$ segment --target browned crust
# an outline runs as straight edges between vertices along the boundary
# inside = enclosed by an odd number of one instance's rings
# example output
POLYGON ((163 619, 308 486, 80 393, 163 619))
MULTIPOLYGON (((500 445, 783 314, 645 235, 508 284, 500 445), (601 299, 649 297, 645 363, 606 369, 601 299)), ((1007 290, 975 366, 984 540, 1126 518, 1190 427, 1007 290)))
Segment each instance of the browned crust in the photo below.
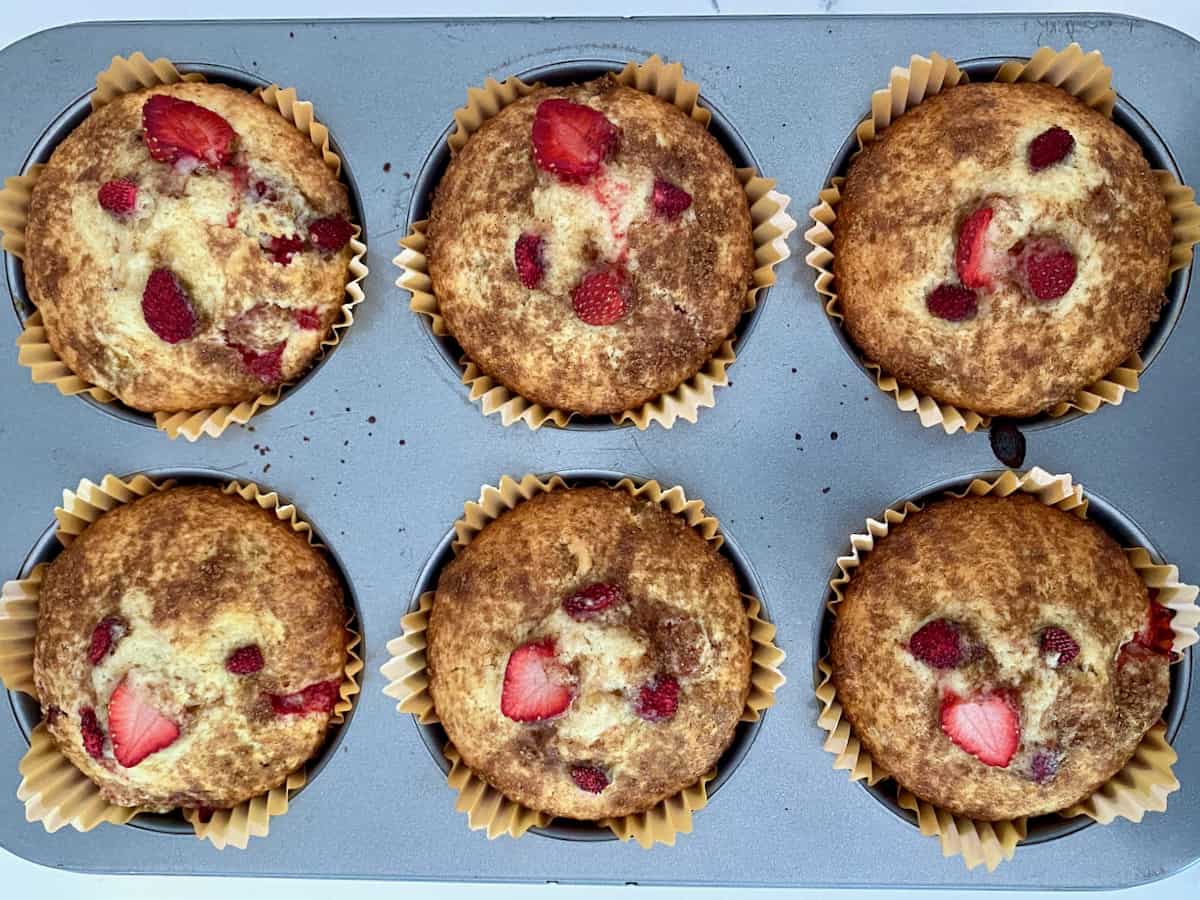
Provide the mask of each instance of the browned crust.
POLYGON ((741 315, 754 266, 752 228, 746 196, 727 155, 708 131, 670 103, 619 84, 610 75, 579 86, 537 89, 488 120, 453 159, 435 194, 429 228, 428 263, 434 291, 448 328, 474 362, 513 392, 547 406, 588 414, 610 414, 633 408, 676 387, 700 370, 734 329, 741 315), (513 259, 514 240, 523 231, 549 228, 534 215, 534 189, 553 178, 534 166, 529 135, 538 104, 555 96, 594 106, 620 127, 620 144, 611 163, 644 168, 686 189, 694 198, 692 213, 673 223, 650 217, 636 220, 628 232, 634 300, 632 312, 615 325, 598 328, 585 325, 574 315, 568 287, 556 292, 525 290, 516 275, 513 259))
MULTIPOLYGON (((242 201, 237 228, 225 222, 236 194, 230 169, 190 176, 183 190, 170 165, 152 160, 142 139, 141 110, 151 94, 168 94, 200 104, 223 115, 238 135, 234 150, 243 152, 252 172, 270 172, 307 216, 349 215, 348 191, 325 165, 318 149, 290 123, 251 94, 219 84, 177 83, 125 94, 90 114, 56 149, 35 185, 30 204, 24 272, 30 296, 43 315, 51 347, 76 375, 115 394, 125 404, 144 411, 172 411, 204 408, 253 399, 271 387, 244 370, 239 355, 225 340, 226 324, 261 301, 289 310, 316 308, 322 327, 315 330, 292 329, 283 359, 282 381, 298 377, 310 364, 342 305, 352 252, 348 246, 336 254, 300 253, 286 267, 276 264, 260 245, 262 221, 255 216, 269 204, 242 201), (173 269, 189 293, 202 321, 196 337, 171 346, 145 326, 140 300, 149 272, 158 266, 173 269), (95 197, 101 184, 117 178, 131 179, 154 204, 132 221, 119 221, 101 209, 95 197)), ((269 223, 300 224, 282 208, 269 223)))
POLYGON ((1133 659, 1118 667, 1118 649, 1146 622, 1148 591, 1116 542, 1098 526, 1023 495, 945 500, 934 504, 891 529, 853 573, 837 611, 830 653, 837 696, 864 749, 904 787, 931 804, 979 820, 1001 820, 1062 810, 1090 795, 1129 760, 1145 733, 1160 717, 1168 695, 1167 658, 1133 659), (984 689, 1014 689, 1021 714, 1022 743, 1008 768, 988 767, 955 745, 940 729, 940 690, 965 694, 984 689), (941 617, 956 621, 986 650, 979 659, 941 673, 915 659, 908 650, 909 637, 927 622, 941 617), (1054 670, 1038 656, 1040 631, 1051 625, 1066 628, 1082 648, 1078 659, 1054 670), (1028 777, 1032 745, 1052 742, 1067 755, 1054 779, 1040 788, 1028 777))
POLYGON ((317 682, 341 679, 345 661, 345 609, 341 585, 325 555, 272 514, 214 487, 177 487, 117 507, 88 528, 48 566, 40 594, 33 674, 41 702, 52 736, 69 759, 99 785, 106 800, 124 806, 230 808, 277 785, 312 756, 324 741, 330 715, 276 716, 268 696, 289 694, 317 682), (109 742, 99 762, 86 754, 80 732, 80 708, 92 707, 106 731, 108 694, 128 672, 182 728, 177 743, 128 770, 117 764, 109 742), (97 668, 87 659, 92 632, 102 618, 121 615, 131 630, 97 668), (250 643, 259 644, 266 666, 255 675, 232 675, 223 668, 230 651, 250 643))
POLYGON ((941 401, 988 415, 1027 417, 1071 399, 1081 389, 1105 375, 1141 347, 1165 300, 1172 226, 1165 201, 1138 146, 1122 128, 1058 88, 1038 83, 988 83, 957 86, 925 101, 898 119, 850 165, 834 229, 834 270, 845 327, 862 352, 902 384, 941 401), (1099 168, 1105 179, 1074 198, 1047 187, 1063 167, 1026 174, 1014 199, 1038 204, 1037 230, 1078 232, 1092 249, 1076 246, 1080 278, 1062 301, 1040 305, 1011 285, 981 299, 979 315, 967 323, 947 323, 928 314, 923 298, 941 280, 953 280, 953 251, 959 224, 990 193, 1013 161, 1024 165, 1029 139, 1056 124, 1076 137, 1076 159, 1086 147, 1089 168, 1099 168))
POLYGON ((555 816, 594 819, 640 812, 687 787, 712 768, 732 739, 749 690, 750 646, 747 620, 731 565, 679 517, 622 491, 594 487, 556 491, 533 498, 488 525, 441 574, 428 630, 430 689, 439 717, 467 766, 514 801, 555 816), (500 712, 500 690, 508 657, 515 647, 553 632, 561 600, 588 584, 605 581, 623 584, 630 601, 589 624, 590 662, 580 662, 582 689, 566 715, 540 724, 519 724, 500 712), (647 676, 662 672, 677 674, 681 685, 679 710, 669 722, 651 723, 635 717, 629 699, 647 676), (616 711, 612 724, 591 742, 570 738, 563 729, 577 728, 579 710, 608 693, 616 711), (570 780, 569 767, 580 763, 608 769, 612 783, 599 796, 583 792, 570 780), (645 658, 630 664, 611 651, 616 635, 632 636, 647 648, 645 658), (626 690, 592 691, 586 664, 628 683, 626 690))

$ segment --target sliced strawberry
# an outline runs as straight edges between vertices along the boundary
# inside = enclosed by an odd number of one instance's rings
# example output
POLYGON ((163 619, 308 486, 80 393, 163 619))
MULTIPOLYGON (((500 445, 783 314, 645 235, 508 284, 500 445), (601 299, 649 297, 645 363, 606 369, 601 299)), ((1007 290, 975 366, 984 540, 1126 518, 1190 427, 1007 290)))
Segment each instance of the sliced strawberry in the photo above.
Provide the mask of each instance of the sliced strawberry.
POLYGON ((240 355, 242 364, 247 372, 266 384, 274 384, 282 379, 281 358, 288 341, 284 340, 279 342, 271 350, 261 351, 236 343, 229 343, 240 355))
POLYGON ((340 697, 341 680, 335 679, 330 681, 318 682, 310 685, 299 691, 286 695, 270 695, 270 701, 274 712, 278 715, 305 715, 315 713, 331 713, 340 697))
POLYGON ((1073 135, 1068 131, 1058 126, 1054 126, 1038 135, 1030 144, 1028 157, 1030 166, 1033 171, 1037 172, 1064 159, 1073 149, 1075 142, 1073 135))
POLYGON ((322 326, 322 319, 319 310, 315 307, 300 309, 294 310, 294 321, 299 328, 306 330, 319 330, 322 326))
POLYGON ((114 754, 121 765, 127 768, 135 767, 147 757, 173 744, 180 734, 178 725, 166 717, 139 696, 126 677, 117 687, 109 699, 108 716, 114 754))
POLYGON ((144 288, 142 302, 142 312, 147 325, 157 336, 167 343, 174 344, 193 337, 197 329, 198 320, 189 297, 175 274, 168 269, 160 268, 152 271, 144 288))
POLYGON ((216 112, 189 101, 158 93, 143 104, 142 117, 144 139, 151 156, 160 162, 173 163, 189 158, 214 168, 224 165, 232 155, 232 147, 236 134, 228 122, 216 112))
POLYGON ((88 658, 92 665, 97 665, 112 651, 116 644, 125 634, 128 627, 122 618, 114 616, 109 616, 102 619, 94 628, 89 647, 88 658))
POLYGON ((534 289, 540 284, 545 272, 544 249, 544 240, 542 236, 531 232, 525 232, 520 235, 514 247, 514 262, 519 279, 525 288, 534 289))
POLYGON ((575 697, 576 679, 572 672, 556 659, 554 641, 546 639, 520 646, 510 654, 505 671, 501 699, 501 712, 510 719, 521 722, 539 721, 555 717, 566 711, 575 697))
POLYGON ((105 737, 103 729, 99 725, 95 710, 91 707, 81 707, 80 712, 80 725, 81 735, 86 752, 94 759, 102 759, 105 737))
POLYGON ((138 188, 137 184, 126 179, 117 179, 105 182, 98 190, 97 198, 100 206, 118 218, 124 218, 135 211, 137 202, 138 188))
POLYGON ((288 236, 281 235, 271 236, 263 236, 260 240, 260 244, 263 248, 272 258, 275 263, 284 266, 289 264, 295 254, 303 251, 306 245, 304 239, 295 234, 288 236))
POLYGON ((1020 732, 1019 717, 1010 697, 1004 692, 993 692, 966 699, 950 693, 944 697, 941 708, 941 728, 955 744, 987 765, 1006 768, 1015 753, 1019 743, 1020 732))
POLYGON ((967 655, 959 626, 947 619, 936 619, 925 624, 909 638, 909 649, 914 657, 932 667, 940 669, 957 667, 967 655))
POLYGON ((553 174, 562 181, 582 183, 596 173, 615 148, 618 138, 618 130, 602 113, 590 107, 559 98, 545 100, 537 107, 531 133, 534 162, 538 167, 553 174))
POLYGON ((587 274, 572 292, 572 304, 577 317, 587 324, 595 326, 604 326, 614 324, 626 315, 630 307, 630 289, 623 269, 606 267, 587 274))
POLYGON ((236 649, 227 659, 225 666, 226 670, 232 674, 245 675, 257 673, 264 667, 264 661, 261 650, 257 645, 248 645, 236 649))
POLYGON ((944 283, 937 286, 926 298, 927 308, 931 314, 947 321, 957 322, 973 318, 977 311, 977 299, 974 291, 959 285, 944 283))
POLYGON ((600 794, 610 783, 606 774, 598 768, 591 766, 573 766, 570 770, 571 777, 577 786, 582 790, 589 793, 600 794))
POLYGON ((994 214, 994 210, 986 205, 977 209, 966 218, 960 227, 955 256, 956 269, 963 285, 968 288, 977 289, 990 289, 993 283, 990 272, 986 271, 986 261, 988 253, 987 231, 994 214))
POLYGON ((676 219, 693 204, 693 199, 691 194, 679 187, 663 179, 659 178, 654 181, 652 196, 652 203, 655 210, 658 214, 669 220, 676 219))
POLYGON ((563 600, 563 609, 574 619, 580 621, 593 617, 611 606, 623 602, 624 595, 620 585, 605 583, 598 583, 589 586, 563 600))
POLYGON ((339 251, 353 238, 354 229, 350 222, 340 216, 331 216, 315 220, 309 224, 309 237, 314 247, 322 252, 331 253, 339 251))
POLYGON ((1059 627, 1048 627, 1042 631, 1039 641, 1039 647, 1040 653, 1050 667, 1056 669, 1067 665, 1078 656, 1080 649, 1078 644, 1067 631, 1059 627))
POLYGON ((1137 644, 1152 652, 1163 655, 1169 655, 1172 650, 1175 636, 1171 624, 1175 612, 1151 599, 1149 605, 1146 622, 1133 639, 1137 644))
POLYGON ((664 721, 673 718, 677 711, 679 699, 679 684, 676 678, 670 675, 658 675, 641 686, 634 710, 638 716, 649 721, 664 721))
POLYGON ((1040 238, 1026 242, 1021 253, 1021 263, 1025 279, 1031 294, 1039 300, 1046 301, 1056 300, 1066 294, 1076 279, 1077 267, 1075 256, 1071 250, 1060 241, 1050 238, 1040 238))

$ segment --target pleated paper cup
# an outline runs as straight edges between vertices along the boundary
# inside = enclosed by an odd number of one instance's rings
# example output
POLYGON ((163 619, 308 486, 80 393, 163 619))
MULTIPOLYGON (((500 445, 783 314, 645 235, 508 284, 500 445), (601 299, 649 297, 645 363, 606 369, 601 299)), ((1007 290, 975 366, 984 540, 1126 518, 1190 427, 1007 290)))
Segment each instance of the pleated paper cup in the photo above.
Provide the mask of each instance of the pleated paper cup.
MULTIPOLYGON (((34 383, 52 383, 62 395, 86 394, 100 403, 119 402, 113 394, 73 373, 52 347, 40 311, 27 318, 17 340, 19 364, 29 369, 34 383)), ((244 424, 259 411, 277 403, 294 381, 281 384, 251 400, 206 409, 153 413, 156 426, 173 439, 182 436, 192 442, 204 435, 217 437, 232 424, 244 424)), ((139 51, 127 57, 114 56, 109 68, 98 74, 91 100, 91 110, 99 109, 120 95, 159 85, 206 80, 200 73, 181 73, 169 59, 149 60, 139 51)), ((27 251, 25 233, 32 192, 45 166, 35 163, 25 174, 8 178, 0 192, 0 247, 25 262, 27 251)), ((253 92, 264 104, 277 111, 320 150, 325 164, 335 176, 340 176, 341 159, 330 147, 328 129, 315 119, 311 102, 299 100, 293 88, 282 89, 274 84, 253 92)), ((313 366, 325 357, 355 320, 353 310, 365 297, 360 283, 367 276, 366 246, 360 240, 361 228, 356 224, 351 242, 352 255, 341 313, 322 341, 313 366)))
MULTIPOLYGON (((1139 823, 1147 811, 1165 811, 1168 795, 1180 787, 1172 768, 1178 756, 1165 739, 1166 727, 1160 721, 1148 731, 1125 766, 1087 799, 1058 813, 1065 817, 1086 816, 1103 825, 1119 817, 1139 823)), ((914 813, 922 834, 940 838, 943 856, 961 856, 969 870, 982 864, 991 872, 1003 861, 1011 859, 1027 833, 1026 818, 988 822, 972 820, 919 799, 901 786, 896 786, 899 806, 914 813)), ((815 693, 822 707, 817 723, 826 733, 824 748, 835 756, 834 769, 847 770, 851 781, 864 781, 870 786, 892 776, 861 746, 837 696, 830 659, 827 654, 818 662, 822 679, 815 693)), ((1155 564, 1145 547, 1125 548, 1125 554, 1157 602, 1173 610, 1174 653, 1197 642, 1200 611, 1195 602, 1200 588, 1179 581, 1178 570, 1174 565, 1155 564)), ((1008 470, 994 480, 974 479, 965 490, 948 496, 1007 496, 1019 491, 1035 496, 1040 502, 1081 518, 1087 517, 1088 501, 1081 486, 1068 475, 1054 475, 1035 467, 1022 475, 1008 470)), ((837 558, 838 574, 828 583, 833 595, 827 609, 835 617, 842 592, 865 557, 897 525, 922 507, 912 501, 884 510, 880 517, 866 520, 866 531, 850 536, 851 554, 837 558)))
MULTIPOLYGON (((40 822, 50 833, 68 825, 87 832, 101 823, 125 824, 143 810, 110 804, 101 794, 99 788, 62 753, 43 721, 31 732, 29 749, 18 765, 22 778, 16 797, 25 804, 27 822, 40 822)), ((21 692, 37 699, 33 676, 34 644, 40 589, 48 563, 41 563, 24 579, 5 582, 0 600, 0 680, 8 690, 21 692)), ((284 783, 235 807, 203 815, 197 810, 181 811, 198 836, 221 850, 230 846, 245 849, 250 838, 268 835, 271 818, 286 814, 291 796, 307 783, 303 767, 290 774, 284 783)), ((154 492, 172 488, 176 482, 139 475, 126 479, 108 473, 98 484, 84 478, 74 491, 64 489, 62 506, 54 510, 57 523, 56 537, 64 548, 109 510, 154 492)), ((272 513, 318 548, 312 529, 292 504, 250 482, 229 481, 223 490, 272 513)), ((346 658, 342 680, 331 721, 341 725, 360 690, 357 679, 364 665, 356 649, 361 640, 351 620, 346 625, 346 658)))
MULTIPOLYGON (((797 224, 785 211, 791 199, 775 190, 775 180, 761 177, 753 167, 735 170, 746 194, 752 220, 755 267, 743 300, 743 314, 756 309, 759 293, 776 283, 775 268, 790 256, 787 239, 797 224)), ((633 409, 610 416, 614 424, 629 423, 644 431, 652 422, 669 429, 680 419, 695 423, 700 409, 715 406, 715 389, 729 385, 727 370, 735 360, 736 328, 698 372, 673 389, 633 409)), ((521 397, 464 355, 460 360, 462 383, 468 387, 470 401, 478 403, 484 415, 498 414, 505 428, 519 421, 535 430, 548 423, 563 428, 576 413, 543 405, 521 397)), ((630 62, 615 76, 621 84, 655 96, 674 105, 707 129, 712 113, 699 103, 699 84, 685 80, 680 63, 666 64, 656 55, 641 63, 630 62)), ((429 326, 436 337, 453 337, 442 316, 429 274, 426 254, 428 220, 414 222, 408 235, 400 241, 401 251, 393 262, 402 271, 395 284, 411 294, 410 309, 429 320, 429 326)), ((539 87, 512 75, 501 83, 489 78, 482 88, 469 88, 467 105, 454 112, 455 128, 446 142, 454 155, 483 124, 506 107, 539 87)))
MULTIPOLYGON (((380 669, 388 681, 383 693, 398 701, 398 711, 413 715, 422 726, 440 723, 429 688, 426 653, 426 630, 436 595, 432 590, 421 595, 417 608, 402 619, 402 635, 388 642, 389 661, 380 669)), ((442 751, 451 764, 447 782, 457 795, 456 808, 467 815, 471 830, 485 830, 490 839, 506 834, 516 839, 532 828, 548 826, 553 817, 511 800, 464 765, 456 748, 449 741, 442 751)), ((678 835, 692 832, 692 815, 708 804, 707 785, 717 776, 715 768, 686 789, 640 813, 595 822, 622 840, 635 840, 645 849, 658 843, 673 846, 678 835)), ((454 523, 455 538, 451 549, 456 555, 489 523, 537 494, 568 488, 567 482, 558 475, 545 479, 529 473, 518 481, 505 476, 496 487, 485 485, 478 500, 466 503, 463 516, 454 523)), ((755 722, 774 704, 776 691, 786 680, 778 669, 786 655, 774 644, 775 626, 760 616, 761 604, 756 597, 742 595, 749 623, 752 654, 750 689, 740 722, 755 722)), ((688 499, 680 486, 664 490, 655 480, 639 484, 626 477, 611 486, 659 506, 682 518, 718 551, 724 542, 717 520, 705 512, 703 501, 688 499)))
MULTIPOLYGON (((1076 42, 1061 51, 1042 46, 1029 60, 1004 63, 997 72, 994 81, 1010 83, 1019 81, 1048 83, 1060 88, 1111 119, 1117 95, 1111 84, 1112 70, 1105 66, 1099 50, 1084 53, 1076 42)), ((970 80, 953 60, 933 53, 928 57, 913 55, 907 68, 893 68, 888 87, 875 91, 871 98, 871 114, 856 126, 857 153, 881 136, 893 121, 928 98, 970 80)), ((825 312, 840 329, 843 318, 834 277, 834 233, 844 176, 838 176, 819 194, 817 205, 809 211, 813 224, 804 235, 812 248, 805 260, 815 272, 815 288, 824 301, 825 312)), ((872 375, 879 389, 891 395, 899 409, 916 413, 924 427, 940 426, 947 434, 989 427, 991 418, 920 393, 899 382, 874 361, 862 357, 861 362, 872 375)), ((1169 274, 1191 265, 1194 245, 1200 241, 1200 208, 1196 204, 1193 189, 1179 183, 1168 170, 1153 170, 1153 175, 1162 190, 1172 222, 1173 243, 1170 252, 1169 274)), ((1102 378, 1078 391, 1072 398, 1045 411, 1051 417, 1060 417, 1073 410, 1088 415, 1107 405, 1120 405, 1126 394, 1139 390, 1139 376, 1144 366, 1140 353, 1134 353, 1102 378)))

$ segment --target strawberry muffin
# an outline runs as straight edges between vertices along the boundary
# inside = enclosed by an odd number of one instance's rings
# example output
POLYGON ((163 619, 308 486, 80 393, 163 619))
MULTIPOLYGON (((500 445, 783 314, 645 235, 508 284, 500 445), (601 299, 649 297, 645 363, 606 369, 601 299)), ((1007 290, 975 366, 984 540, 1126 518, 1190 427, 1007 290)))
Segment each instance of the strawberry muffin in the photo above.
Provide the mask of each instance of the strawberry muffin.
POLYGON ((109 803, 155 811, 231 808, 282 783, 322 746, 339 693, 346 659, 346 615, 340 583, 324 554, 274 515, 214 487, 177 487, 119 506, 96 521, 48 566, 40 594, 34 661, 35 684, 49 731, 62 752, 98 786, 109 803))
POLYGON ((42 314, 51 347, 74 373, 138 410, 169 412, 240 403, 303 374, 341 311, 351 255, 348 191, 324 163, 320 151, 289 122, 250 93, 219 84, 179 83, 124 94, 92 113, 56 149, 36 183, 30 200, 24 272, 29 295, 42 314))
POLYGON ((1138 144, 1115 123, 1058 88, 1040 83, 981 83, 956 86, 926 100, 899 118, 851 163, 834 225, 834 269, 845 330, 864 355, 903 384, 943 402, 990 416, 1027 417, 1057 406, 1111 371, 1142 346, 1165 301, 1172 230, 1165 199, 1138 144))
POLYGON ((950 812, 986 822, 1062 811, 1087 797, 1126 765, 1147 731, 1160 719, 1168 697, 1172 613, 1153 598, 1117 543, 1097 525, 1020 494, 942 500, 893 527, 854 571, 836 612, 830 655, 837 696, 858 739, 877 764, 918 797, 950 812))
POLYGON ((512 800, 550 815, 590 821, 642 812, 691 785, 712 769, 732 739, 748 695, 751 660, 748 621, 731 565, 682 519, 625 491, 599 486, 555 491, 530 499, 488 525, 441 573, 428 629, 429 688, 439 719, 468 767, 512 800))
POLYGON ((754 267, 752 228, 747 199, 732 163, 711 133, 672 104, 619 83, 610 75, 578 86, 538 88, 489 119, 456 154, 437 189, 429 222, 427 256, 432 288, 449 331, 479 368, 515 393, 546 406, 588 415, 621 413, 672 390, 698 372, 732 332, 741 315, 754 267))

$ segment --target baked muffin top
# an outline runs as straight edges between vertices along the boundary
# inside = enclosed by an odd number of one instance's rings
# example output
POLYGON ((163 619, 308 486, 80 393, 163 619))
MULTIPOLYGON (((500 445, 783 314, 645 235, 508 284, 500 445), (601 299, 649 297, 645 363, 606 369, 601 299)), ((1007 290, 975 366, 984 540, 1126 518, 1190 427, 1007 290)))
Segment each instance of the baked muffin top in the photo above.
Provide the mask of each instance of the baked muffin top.
POLYGON ((734 168, 715 138, 676 106, 605 77, 578 86, 536 89, 484 123, 452 160, 436 192, 429 223, 428 264, 434 292, 449 330, 476 364, 515 393, 544 405, 585 414, 610 414, 633 408, 674 388, 697 372, 732 332, 742 313, 754 266, 752 229, 747 200, 734 168))
POLYGON ((913 794, 935 805, 978 820, 994 821, 1059 811, 1087 797, 1123 767, 1164 709, 1169 690, 1170 611, 1154 602, 1118 544, 1098 526, 1019 494, 941 500, 894 526, 853 572, 836 611, 831 650, 834 683, 845 713, 867 753, 913 794))
POLYGON ((24 272, 30 296, 43 315, 50 345, 74 373, 114 394, 127 406, 146 411, 190 410, 249 400, 305 372, 340 312, 351 256, 348 191, 324 163, 320 151, 287 120, 252 94, 219 84, 181 83, 128 93, 89 114, 57 147, 35 185, 30 202, 24 272))
POLYGON ((211 486, 169 488, 113 509, 90 526, 48 566, 40 593, 33 674, 49 730, 65 755, 98 785, 110 803, 163 811, 177 807, 230 808, 277 785, 306 762, 323 743, 343 677, 346 655, 345 610, 341 585, 324 554, 271 513, 211 486))
POLYGON ((899 118, 851 163, 834 225, 834 271, 846 330, 864 355, 905 385, 945 402, 986 415, 1026 417, 1048 410, 1110 372, 1142 345, 1165 300, 1172 229, 1166 202, 1137 143, 1115 123, 1058 88, 1038 83, 984 83, 956 86, 925 101, 899 118))
POLYGON ((748 622, 731 565, 683 520, 652 503, 604 486, 559 490, 534 497, 487 525, 441 573, 427 631, 430 690, 439 718, 467 766, 513 800, 553 815, 586 820, 637 813, 693 784, 712 768, 732 739, 749 691, 750 649, 748 622))

